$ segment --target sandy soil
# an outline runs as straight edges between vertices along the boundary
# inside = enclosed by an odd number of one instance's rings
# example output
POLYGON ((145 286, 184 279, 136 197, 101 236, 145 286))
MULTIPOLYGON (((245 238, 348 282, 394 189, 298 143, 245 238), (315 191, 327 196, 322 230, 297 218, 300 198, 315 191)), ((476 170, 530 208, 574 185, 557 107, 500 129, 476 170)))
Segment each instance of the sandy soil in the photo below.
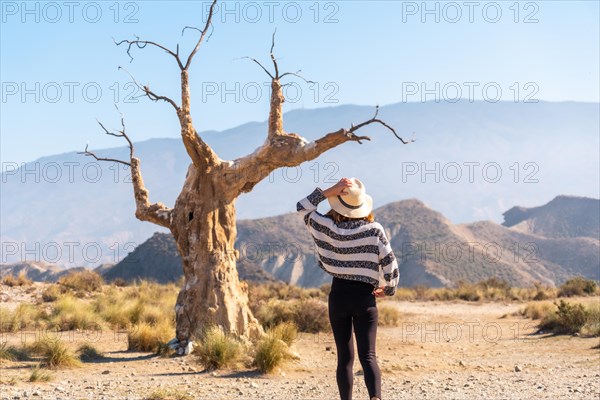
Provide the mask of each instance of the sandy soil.
MULTIPOLYGON (((600 350, 591 348, 599 344, 600 339, 536 334, 536 322, 514 315, 524 304, 444 302, 385 302, 401 310, 403 317, 401 325, 394 328, 378 328, 378 356, 383 377, 383 399, 600 399, 600 350)), ((107 331, 102 333, 86 332, 69 332, 53 333, 75 348, 86 342, 93 344, 105 353, 106 358, 97 362, 85 364, 83 368, 55 371, 54 381, 47 383, 28 383, 32 362, 5 362, 0 367, 0 399, 143 399, 158 388, 170 389, 200 399, 338 399, 335 378, 336 354, 331 334, 302 334, 295 345, 301 360, 290 361, 274 374, 265 376, 251 370, 204 372, 193 356, 165 359, 146 353, 127 352, 127 339, 125 333, 107 331)), ((34 340, 44 332, 31 331, 4 335, 1 340, 17 345, 34 340)), ((368 399, 358 358, 355 364, 354 399, 368 399)))

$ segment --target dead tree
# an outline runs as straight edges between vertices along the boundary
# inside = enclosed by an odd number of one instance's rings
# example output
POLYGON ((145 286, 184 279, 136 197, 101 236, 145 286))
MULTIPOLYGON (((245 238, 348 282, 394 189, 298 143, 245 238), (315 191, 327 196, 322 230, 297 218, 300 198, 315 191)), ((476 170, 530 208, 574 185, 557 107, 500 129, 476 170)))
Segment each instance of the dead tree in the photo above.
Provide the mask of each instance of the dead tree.
POLYGON ((277 168, 292 167, 316 158, 323 153, 345 142, 371 140, 366 136, 356 136, 355 131, 373 123, 382 124, 404 143, 394 130, 377 117, 378 107, 374 117, 350 128, 329 133, 311 143, 296 133, 286 133, 283 126, 282 108, 284 101, 281 79, 296 73, 280 73, 274 53, 274 34, 270 54, 274 72, 270 71, 259 62, 252 58, 271 78, 271 94, 267 136, 263 145, 251 154, 231 161, 220 159, 212 148, 205 143, 194 127, 190 112, 189 68, 210 27, 216 0, 212 4, 204 29, 185 27, 199 31, 199 41, 186 59, 180 58, 179 47, 173 51, 157 43, 138 39, 114 42, 118 45, 126 44, 129 56, 133 46, 143 48, 149 45, 163 50, 176 60, 181 72, 181 103, 155 93, 148 85, 143 86, 134 81, 147 97, 154 101, 163 101, 173 107, 179 119, 181 135, 186 151, 191 160, 183 187, 172 209, 161 203, 151 203, 142 178, 139 159, 134 156, 134 146, 125 130, 125 123, 121 114, 121 130, 112 133, 99 123, 106 134, 126 138, 130 151, 130 162, 100 158, 86 148, 83 154, 102 160, 119 162, 130 166, 133 185, 137 218, 168 228, 175 238, 182 260, 185 280, 176 302, 176 334, 180 348, 184 348, 192 338, 200 336, 205 328, 214 324, 222 326, 225 331, 248 337, 261 330, 248 305, 247 284, 239 281, 236 266, 237 252, 234 247, 236 236, 236 217, 235 202, 238 196, 251 191, 255 185, 277 168))

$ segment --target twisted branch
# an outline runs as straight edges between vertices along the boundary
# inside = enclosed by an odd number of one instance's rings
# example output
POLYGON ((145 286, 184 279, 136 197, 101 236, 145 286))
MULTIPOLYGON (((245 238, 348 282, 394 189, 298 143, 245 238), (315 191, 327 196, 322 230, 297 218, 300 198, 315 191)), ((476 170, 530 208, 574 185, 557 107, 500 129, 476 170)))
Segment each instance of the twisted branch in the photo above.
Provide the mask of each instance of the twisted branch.
POLYGON ((160 96, 155 93, 151 91, 148 84, 144 86, 138 83, 131 73, 126 69, 120 66, 117 68, 124 70, 130 77, 138 88, 141 89, 148 98, 153 101, 157 101, 161 100, 166 102, 172 105, 176 112, 179 112, 180 108, 173 100, 166 96, 160 96))
POLYGON ((170 229, 171 221, 172 209, 159 202, 151 204, 149 201, 149 193, 144 184, 140 167, 140 160, 134 156, 134 147, 132 142, 125 131, 124 117, 115 103, 115 108, 119 111, 121 118, 121 123, 122 129, 115 132, 109 131, 98 119, 97 121, 106 134, 117 137, 122 137, 126 139, 130 152, 130 162, 109 158, 99 157, 94 153, 88 150, 88 145, 86 145, 84 152, 78 152, 78 154, 83 154, 94 158, 99 161, 108 161, 120 163, 130 167, 136 205, 136 210, 135 214, 137 218, 143 221, 148 221, 170 229))
POLYGON ((131 40, 125 39, 118 42, 113 38, 113 42, 118 46, 124 43, 128 43, 127 53, 130 58, 130 62, 133 62, 133 57, 130 52, 133 45, 135 45, 140 49, 144 49, 147 45, 151 45, 159 48, 163 50, 175 58, 180 68, 183 69, 183 66, 179 57, 178 52, 174 52, 164 46, 152 41, 139 40, 139 36, 135 35, 136 40, 131 40))
MULTIPOLYGON (((201 32, 201 35, 195 47, 191 53, 188 57, 187 61, 184 67, 182 67, 183 70, 187 70, 191 63, 192 59, 199 49, 204 38, 208 30, 208 28, 212 26, 212 19, 214 8, 216 4, 217 0, 213 0, 210 8, 209 13, 204 29, 202 30, 195 28, 201 32)), ((185 28, 182 31, 182 35, 185 30, 185 28)))
MULTIPOLYGON (((408 141, 405 140, 397 134, 394 128, 393 128, 383 121, 377 118, 379 111, 379 104, 376 107, 375 115, 370 119, 357 125, 352 124, 350 130, 346 131, 350 134, 354 134, 354 132, 363 127, 371 124, 376 123, 380 124, 392 132, 398 140, 399 139, 403 144, 407 144, 415 141, 416 139, 414 137, 408 141)), ((361 144, 360 140, 366 139, 367 140, 371 139, 363 135, 363 137, 356 137, 359 139, 351 139, 357 141, 361 144)))

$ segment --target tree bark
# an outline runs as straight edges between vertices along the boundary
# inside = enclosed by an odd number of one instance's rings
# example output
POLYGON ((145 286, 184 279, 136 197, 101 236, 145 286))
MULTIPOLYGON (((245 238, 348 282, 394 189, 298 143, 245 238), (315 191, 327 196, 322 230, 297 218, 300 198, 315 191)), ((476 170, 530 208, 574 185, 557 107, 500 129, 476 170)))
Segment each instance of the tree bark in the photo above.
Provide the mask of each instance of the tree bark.
POLYGON ((176 306, 177 325, 176 332, 180 347, 185 347, 191 338, 202 336, 204 329, 212 325, 221 325, 226 332, 245 337, 252 337, 261 332, 260 324, 253 316, 248 306, 247 283, 239 281, 236 266, 237 252, 234 248, 236 236, 236 222, 235 197, 231 196, 217 173, 206 174, 200 173, 195 165, 190 164, 184 187, 175 204, 173 215, 172 231, 182 258, 185 283, 178 296, 176 306))

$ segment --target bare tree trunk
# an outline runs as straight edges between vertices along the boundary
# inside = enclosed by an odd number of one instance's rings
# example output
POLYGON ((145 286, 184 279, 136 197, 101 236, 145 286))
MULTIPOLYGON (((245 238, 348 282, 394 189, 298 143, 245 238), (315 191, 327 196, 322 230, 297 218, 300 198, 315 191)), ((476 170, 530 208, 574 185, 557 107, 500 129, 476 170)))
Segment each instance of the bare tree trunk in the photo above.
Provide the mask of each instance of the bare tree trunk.
POLYGON ((201 337, 204 329, 212 325, 220 325, 227 332, 246 337, 252 337, 261 331, 259 324, 252 314, 248 306, 247 283, 239 281, 236 266, 237 253, 234 248, 236 236, 236 224, 235 197, 230 195, 217 174, 200 174, 193 164, 189 166, 188 174, 183 189, 176 202, 173 218, 172 231, 182 258, 185 284, 178 296, 176 307, 177 323, 177 338, 181 347, 185 347, 190 338, 201 337))

